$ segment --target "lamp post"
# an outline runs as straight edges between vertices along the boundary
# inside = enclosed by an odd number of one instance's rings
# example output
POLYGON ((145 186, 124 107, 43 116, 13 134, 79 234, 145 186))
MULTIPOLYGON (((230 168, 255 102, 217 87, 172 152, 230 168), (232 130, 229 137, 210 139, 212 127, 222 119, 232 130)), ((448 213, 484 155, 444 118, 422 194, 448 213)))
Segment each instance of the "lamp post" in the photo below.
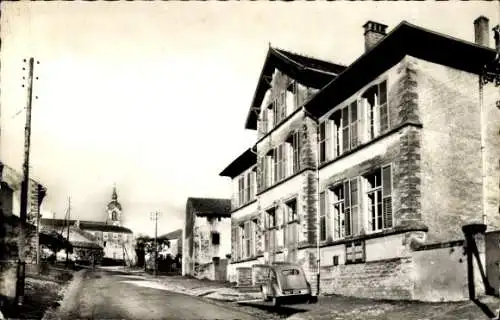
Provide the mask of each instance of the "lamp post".
POLYGON ((150 218, 155 224, 155 231, 154 250, 154 268, 153 273, 155 277, 157 273, 157 259, 158 255, 157 236, 157 226, 158 220, 161 216, 161 212, 155 211, 157 212, 154 212, 150 213, 150 218))

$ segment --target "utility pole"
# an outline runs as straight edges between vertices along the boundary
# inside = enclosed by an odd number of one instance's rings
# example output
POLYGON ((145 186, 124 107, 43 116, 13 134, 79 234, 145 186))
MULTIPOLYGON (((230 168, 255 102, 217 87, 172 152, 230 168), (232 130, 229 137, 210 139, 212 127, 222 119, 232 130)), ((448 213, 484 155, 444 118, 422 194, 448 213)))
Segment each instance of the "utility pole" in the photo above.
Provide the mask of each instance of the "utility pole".
MULTIPOLYGON (((33 93, 33 77, 34 59, 32 56, 29 60, 28 71, 26 116, 25 131, 24 155, 23 168, 23 178, 21 186, 20 213, 20 226, 18 258, 16 290, 16 302, 19 306, 23 305, 24 299, 25 273, 25 244, 26 234, 27 208, 29 177, 29 162, 30 146, 31 124, 31 113, 33 93)), ((22 70, 26 70, 24 66, 22 70)), ((23 60, 26 64, 26 59, 23 60)))
MULTIPOLYGON (((71 199, 72 198, 68 197, 68 203, 67 220, 67 237, 66 237, 69 244, 69 232, 70 226, 71 208, 71 199)), ((66 264, 67 268, 69 264, 69 255, 68 248, 66 248, 66 264)))
POLYGON ((155 223, 155 231, 154 250, 154 268, 153 272, 155 277, 157 274, 157 262, 158 254, 157 235, 157 226, 158 220, 161 216, 161 212, 155 211, 157 212, 152 212, 150 215, 150 219, 154 221, 155 223))

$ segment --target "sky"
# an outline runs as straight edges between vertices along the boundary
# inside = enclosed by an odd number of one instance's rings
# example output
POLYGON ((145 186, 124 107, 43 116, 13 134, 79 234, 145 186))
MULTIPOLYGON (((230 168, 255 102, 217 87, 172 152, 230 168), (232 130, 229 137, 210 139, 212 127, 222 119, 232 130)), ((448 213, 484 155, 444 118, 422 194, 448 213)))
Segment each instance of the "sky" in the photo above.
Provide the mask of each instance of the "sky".
POLYGON ((491 28, 499 22, 500 3, 485 1, 461 2, 152 2, 5 2, 1 2, 0 138, 0 160, 22 172, 26 90, 23 86, 23 59, 33 57, 40 62, 35 68, 34 96, 39 96, 32 105, 31 176, 47 187, 48 193, 42 208, 45 217, 63 218, 71 196, 71 216, 83 220, 102 220, 106 219, 105 206, 111 198, 113 184, 117 187, 119 200, 123 206, 124 224, 137 233, 153 235, 154 226, 149 217, 152 211, 162 211, 158 226, 159 235, 182 227, 187 197, 231 198, 230 179, 218 175, 229 163, 255 142, 256 133, 243 127, 269 44, 291 51, 347 65, 364 52, 363 25, 368 19, 383 23, 391 30, 402 20, 465 40, 473 41, 473 20, 482 14, 489 18, 491 28))

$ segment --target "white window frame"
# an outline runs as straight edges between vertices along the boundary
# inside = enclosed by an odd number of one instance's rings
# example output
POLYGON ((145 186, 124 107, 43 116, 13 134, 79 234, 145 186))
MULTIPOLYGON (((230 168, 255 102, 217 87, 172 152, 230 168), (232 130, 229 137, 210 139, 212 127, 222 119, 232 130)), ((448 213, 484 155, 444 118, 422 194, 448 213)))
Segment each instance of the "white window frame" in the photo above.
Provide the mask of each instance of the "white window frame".
POLYGON ((345 237, 345 201, 345 195, 344 184, 338 184, 331 188, 332 199, 333 199, 332 203, 333 213, 332 211, 333 217, 333 231, 334 229, 333 235, 334 239, 341 239, 345 237))

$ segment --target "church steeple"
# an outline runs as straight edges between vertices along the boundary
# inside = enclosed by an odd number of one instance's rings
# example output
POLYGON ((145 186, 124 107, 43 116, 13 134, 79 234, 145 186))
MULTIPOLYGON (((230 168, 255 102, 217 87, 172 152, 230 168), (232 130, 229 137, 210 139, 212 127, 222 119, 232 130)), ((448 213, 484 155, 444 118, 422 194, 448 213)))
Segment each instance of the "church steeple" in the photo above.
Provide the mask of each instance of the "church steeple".
POLYGON ((112 199, 113 201, 117 201, 118 196, 117 195, 116 186, 116 182, 113 187, 112 199))
POLYGON ((110 223, 114 225, 119 225, 121 224, 122 216, 122 209, 121 205, 118 201, 118 197, 116 188, 116 184, 114 184, 111 199, 107 206, 107 210, 108 214, 107 223, 110 223))

